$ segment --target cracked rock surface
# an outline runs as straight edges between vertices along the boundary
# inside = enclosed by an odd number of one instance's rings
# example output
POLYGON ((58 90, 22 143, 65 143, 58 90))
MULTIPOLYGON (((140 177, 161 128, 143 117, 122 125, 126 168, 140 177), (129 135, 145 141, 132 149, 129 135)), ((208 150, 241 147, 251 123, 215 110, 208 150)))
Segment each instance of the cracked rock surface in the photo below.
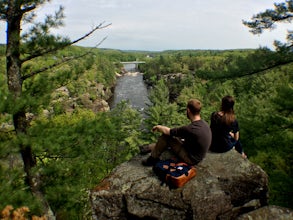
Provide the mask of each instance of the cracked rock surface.
POLYGON ((108 177, 103 180, 91 193, 91 200, 93 212, 93 219, 162 219, 166 220, 201 219, 235 219, 244 214, 267 205, 268 199, 268 178, 266 173, 258 166, 242 158, 240 154, 233 150, 226 153, 217 154, 213 153, 208 153, 206 157, 197 167, 197 175, 181 188, 171 190, 160 182, 153 172, 151 167, 145 167, 141 165, 141 161, 148 156, 137 155, 130 160, 115 168, 108 177))

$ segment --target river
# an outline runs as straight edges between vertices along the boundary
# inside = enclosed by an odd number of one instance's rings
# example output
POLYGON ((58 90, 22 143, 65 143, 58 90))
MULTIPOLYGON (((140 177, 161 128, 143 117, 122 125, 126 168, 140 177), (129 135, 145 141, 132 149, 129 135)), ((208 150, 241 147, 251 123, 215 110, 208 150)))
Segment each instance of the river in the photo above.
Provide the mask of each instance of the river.
POLYGON ((147 103, 149 103, 148 94, 148 92, 143 80, 143 74, 138 72, 127 72, 127 73, 117 79, 117 83, 115 87, 113 98, 110 104, 110 109, 115 108, 116 105, 122 101, 129 101, 130 107, 134 108, 143 113, 147 106, 147 103))

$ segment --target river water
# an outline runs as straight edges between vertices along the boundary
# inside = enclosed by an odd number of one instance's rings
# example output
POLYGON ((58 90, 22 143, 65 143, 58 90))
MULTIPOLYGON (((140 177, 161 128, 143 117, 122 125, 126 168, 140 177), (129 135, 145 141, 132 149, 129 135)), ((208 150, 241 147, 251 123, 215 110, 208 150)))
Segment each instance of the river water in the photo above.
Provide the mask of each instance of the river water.
POLYGON ((136 109, 143 113, 147 106, 147 103, 149 103, 148 94, 148 92, 143 80, 143 74, 138 72, 127 72, 126 74, 122 76, 117 79, 117 83, 115 87, 113 98, 111 103, 110 104, 110 109, 115 108, 116 105, 122 101, 128 101, 131 107, 136 109))

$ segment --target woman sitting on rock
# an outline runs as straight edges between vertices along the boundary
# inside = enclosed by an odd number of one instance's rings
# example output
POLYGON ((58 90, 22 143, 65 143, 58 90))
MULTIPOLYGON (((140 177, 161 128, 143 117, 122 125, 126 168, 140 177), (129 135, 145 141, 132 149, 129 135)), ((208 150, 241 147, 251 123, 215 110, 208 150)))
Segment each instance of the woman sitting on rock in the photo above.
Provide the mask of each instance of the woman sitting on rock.
POLYGON ((235 101, 233 97, 228 95, 222 98, 221 108, 220 111, 213 112, 211 116, 211 123, 210 125, 212 133, 212 143, 210 149, 210 151, 219 153, 226 152, 234 148, 241 154, 243 158, 247 158, 246 154, 243 151, 242 146, 239 140, 239 126, 233 109, 235 101))

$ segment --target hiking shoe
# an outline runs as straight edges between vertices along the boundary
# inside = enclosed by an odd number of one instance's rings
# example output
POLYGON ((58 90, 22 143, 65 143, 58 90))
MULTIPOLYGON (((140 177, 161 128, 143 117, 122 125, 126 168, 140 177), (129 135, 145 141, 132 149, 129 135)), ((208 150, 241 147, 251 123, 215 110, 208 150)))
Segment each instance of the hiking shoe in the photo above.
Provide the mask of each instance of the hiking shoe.
POLYGON ((149 144, 144 145, 140 146, 139 147, 141 156, 142 155, 143 155, 147 154, 151 152, 151 148, 150 148, 149 144))
POLYGON ((149 157, 145 160, 142 161, 142 165, 147 166, 154 166, 158 161, 159 163, 159 158, 155 158, 151 156, 149 157))

